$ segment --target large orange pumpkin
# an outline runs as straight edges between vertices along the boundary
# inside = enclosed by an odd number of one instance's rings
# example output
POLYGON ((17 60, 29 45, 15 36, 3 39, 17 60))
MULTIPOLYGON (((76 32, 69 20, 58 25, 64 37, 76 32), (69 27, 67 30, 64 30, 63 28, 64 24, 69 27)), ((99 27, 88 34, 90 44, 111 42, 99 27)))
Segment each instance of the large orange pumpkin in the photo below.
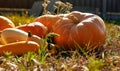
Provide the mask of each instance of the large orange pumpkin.
POLYGON ((92 14, 88 13, 84 13, 76 11, 74 11, 70 13, 65 17, 60 20, 54 25, 53 32, 54 32, 60 35, 59 37, 55 37, 56 44, 60 46, 65 49, 75 49, 75 47, 77 44, 83 47, 98 47, 102 45, 106 37, 106 28, 104 22, 99 16, 92 14))
POLYGON ((46 35, 47 31, 47 27, 44 26, 44 25, 39 22, 31 22, 33 23, 22 25, 15 28, 17 28, 22 30, 26 32, 31 32, 31 33, 40 37, 44 37, 46 35))
POLYGON ((15 26, 11 20, 4 16, 0 16, 0 31, 2 31, 2 30, 7 28, 11 28, 15 27, 15 26))
POLYGON ((43 15, 38 17, 33 21, 38 22, 40 22, 48 28, 48 32, 51 32, 55 23, 62 17, 63 17, 67 14, 61 14, 59 15, 43 15))

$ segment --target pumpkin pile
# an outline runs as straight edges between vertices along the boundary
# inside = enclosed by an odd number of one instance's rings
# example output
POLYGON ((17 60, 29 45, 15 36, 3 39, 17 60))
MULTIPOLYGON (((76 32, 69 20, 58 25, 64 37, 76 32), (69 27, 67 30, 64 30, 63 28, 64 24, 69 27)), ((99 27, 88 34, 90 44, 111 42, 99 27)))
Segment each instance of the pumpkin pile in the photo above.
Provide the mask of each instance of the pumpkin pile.
POLYGON ((19 55, 24 54, 28 52, 37 52, 40 47, 44 42, 42 38, 43 37, 44 37, 47 31, 47 28, 42 24, 38 22, 34 22, 27 25, 25 24, 26 25, 22 25, 19 27, 15 27, 15 26, 10 19, 7 18, 3 16, 0 16, 0 55, 5 55, 5 52, 12 52, 12 55, 19 55), (19 28, 21 27, 26 27, 24 28, 19 28))
POLYGON ((13 54, 17 55, 26 53, 30 51, 34 52, 38 52, 37 51, 43 43, 43 38, 49 33, 54 32, 54 33, 59 35, 60 36, 53 37, 52 41, 56 42, 55 43, 51 43, 56 45, 61 49, 70 50, 74 50, 78 48, 78 45, 82 47, 83 48, 88 47, 91 49, 95 47, 97 48, 101 46, 104 42, 106 37, 106 28, 103 20, 98 16, 94 14, 88 13, 83 13, 78 11, 74 11, 67 14, 49 15, 43 15, 36 18, 35 19, 34 21, 28 24, 26 24, 15 27, 13 23, 8 19, 6 17, 0 16, 0 39, 1 43, 0 48, 0 55, 4 55, 4 52, 11 51, 12 51, 13 54))

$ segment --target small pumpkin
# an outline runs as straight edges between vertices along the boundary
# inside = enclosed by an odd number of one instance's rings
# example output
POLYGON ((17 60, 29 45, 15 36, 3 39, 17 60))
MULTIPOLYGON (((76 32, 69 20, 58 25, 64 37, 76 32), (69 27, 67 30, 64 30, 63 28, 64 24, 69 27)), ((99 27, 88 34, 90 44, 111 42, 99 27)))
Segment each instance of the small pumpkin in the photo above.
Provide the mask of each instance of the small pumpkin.
POLYGON ((13 22, 11 20, 4 16, 0 16, 0 31, 1 31, 7 28, 14 28, 15 26, 13 22))
POLYGON ((0 55, 5 55, 5 52, 12 52, 12 55, 20 55, 24 54, 28 52, 37 52, 40 46, 38 46, 40 45, 33 41, 27 41, 29 42, 23 41, 19 41, 21 42, 8 43, 10 44, 2 45, 0 47, 0 55))
POLYGON ((64 17, 60 20, 54 25, 53 32, 58 34, 60 35, 59 37, 55 37, 56 44, 63 48, 64 49, 77 49, 75 48, 77 44, 83 47, 87 47, 89 46, 91 48, 96 47, 100 47, 103 43, 106 37, 106 28, 104 22, 99 16, 92 14, 88 13, 84 13, 76 11, 74 11, 68 14, 68 15, 64 17))
MULTIPOLYGON (((15 42, 24 41, 26 41, 28 38, 28 33, 19 29, 13 28, 8 28, 4 30, 1 32, 1 41, 3 44, 7 44, 15 42)), ((43 39, 35 35, 32 35, 29 40, 36 42, 41 45, 43 43, 43 39)))
POLYGON ((60 18, 64 16, 64 14, 59 14, 61 15, 43 15, 38 17, 33 21, 38 22, 39 22, 46 26, 48 28, 48 32, 51 32, 54 25, 60 18))
POLYGON ((20 29, 26 32, 31 32, 31 33, 40 37, 45 37, 45 36, 47 32, 47 27, 46 27, 42 24, 39 22, 31 22, 33 23, 21 25, 15 28, 20 29))

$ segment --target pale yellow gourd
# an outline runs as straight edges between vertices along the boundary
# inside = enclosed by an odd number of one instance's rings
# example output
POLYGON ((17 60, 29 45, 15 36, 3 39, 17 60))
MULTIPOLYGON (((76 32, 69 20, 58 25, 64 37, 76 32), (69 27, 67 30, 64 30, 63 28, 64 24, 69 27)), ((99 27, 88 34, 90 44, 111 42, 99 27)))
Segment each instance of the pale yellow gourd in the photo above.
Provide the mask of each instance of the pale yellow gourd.
POLYGON ((13 28, 8 28, 4 30, 1 32, 1 40, 2 44, 5 44, 3 45, 10 43, 21 41, 25 41, 29 39, 29 40, 34 41, 41 45, 43 43, 43 39, 35 35, 32 35, 32 36, 28 38, 28 33, 23 31, 19 29, 13 28))

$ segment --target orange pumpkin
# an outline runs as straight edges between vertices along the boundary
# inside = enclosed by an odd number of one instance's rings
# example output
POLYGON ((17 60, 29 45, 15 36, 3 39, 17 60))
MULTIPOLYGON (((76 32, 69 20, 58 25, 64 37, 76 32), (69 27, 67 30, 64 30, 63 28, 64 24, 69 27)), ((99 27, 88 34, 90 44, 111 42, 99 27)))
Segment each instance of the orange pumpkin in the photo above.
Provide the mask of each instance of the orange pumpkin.
POLYGON ((42 24, 39 22, 31 22, 33 23, 22 25, 15 28, 20 29, 26 32, 31 32, 31 33, 40 37, 44 37, 45 36, 47 32, 47 28, 42 24))
POLYGON ((19 41, 21 42, 16 42, 4 45, 1 45, 0 48, 0 55, 6 55, 3 53, 8 52, 12 52, 12 55, 19 55, 24 54, 28 52, 37 52, 40 46, 38 46, 40 45, 33 41, 27 41, 29 42, 23 41, 19 41))
POLYGON ((40 22, 48 28, 48 32, 51 32, 55 23, 62 17, 66 14, 61 14, 59 15, 45 15, 38 17, 33 21, 38 22, 40 22))
POLYGON ((106 37, 106 28, 104 22, 99 16, 92 14, 88 13, 84 13, 76 11, 74 11, 70 13, 66 16, 60 20, 54 25, 53 32, 54 32, 60 35, 59 37, 55 37, 56 44, 60 46, 64 49, 76 49, 75 47, 77 44, 83 47, 85 47, 89 46, 90 48, 93 47, 98 47, 102 45, 106 37))
POLYGON ((0 31, 1 31, 7 28, 14 28, 15 26, 13 22, 9 19, 7 17, 1 16, 0 17, 0 31))

